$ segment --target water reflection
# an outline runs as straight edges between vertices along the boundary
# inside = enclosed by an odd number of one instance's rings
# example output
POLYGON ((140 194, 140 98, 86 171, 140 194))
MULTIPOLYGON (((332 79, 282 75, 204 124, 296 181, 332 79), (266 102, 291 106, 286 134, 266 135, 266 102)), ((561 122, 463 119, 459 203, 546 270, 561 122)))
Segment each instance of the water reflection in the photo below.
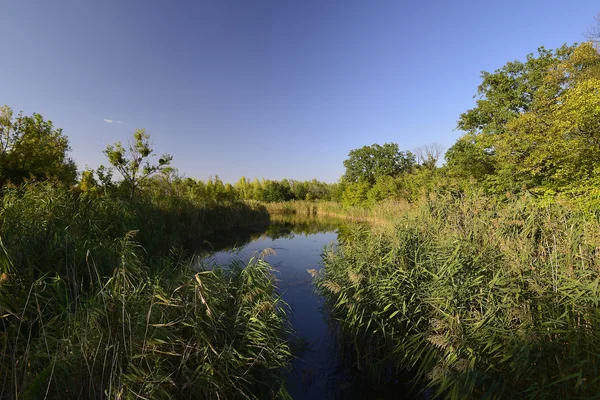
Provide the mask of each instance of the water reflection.
POLYGON ((208 261, 223 265, 234 259, 245 261, 267 248, 273 249, 275 254, 265 258, 276 270, 279 292, 291 309, 290 322, 296 333, 296 338, 291 338, 296 356, 286 385, 293 399, 352 399, 375 398, 408 398, 404 387, 400 388, 395 380, 391 380, 392 391, 380 390, 383 386, 379 383, 376 391, 361 374, 353 369, 353 362, 345 346, 336 343, 335 324, 324 315, 324 298, 315 293, 313 277, 322 268, 321 257, 324 248, 336 242, 339 234, 347 230, 348 221, 311 217, 287 216, 273 219, 269 226, 251 231, 233 233, 218 241, 212 241, 211 246, 221 245, 221 250, 212 253, 208 261))
POLYGON ((327 398, 325 383, 326 374, 333 369, 331 363, 332 359, 329 355, 330 333, 327 324, 322 315, 323 298, 315 293, 311 275, 307 270, 319 271, 322 248, 336 241, 337 236, 336 231, 338 224, 330 221, 321 223, 318 219, 302 220, 287 218, 275 221, 263 232, 252 235, 250 240, 241 246, 237 243, 237 249, 217 252, 210 257, 218 264, 227 264, 233 257, 245 261, 266 248, 272 248, 276 253, 267 257, 267 261, 275 268, 279 291, 283 298, 290 307, 290 322, 298 337, 294 341, 297 352, 287 384, 288 390, 294 399, 318 399, 327 398))

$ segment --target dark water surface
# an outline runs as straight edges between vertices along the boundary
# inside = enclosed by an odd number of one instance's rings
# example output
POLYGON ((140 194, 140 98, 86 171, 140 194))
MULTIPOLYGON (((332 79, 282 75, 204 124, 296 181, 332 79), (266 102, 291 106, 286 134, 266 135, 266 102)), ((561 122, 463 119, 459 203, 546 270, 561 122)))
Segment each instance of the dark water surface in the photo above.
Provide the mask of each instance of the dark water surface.
POLYGON ((268 247, 276 253, 265 258, 274 268, 279 292, 291 309, 289 317, 292 326, 300 340, 295 359, 286 386, 293 399, 299 400, 306 399, 316 400, 320 399, 411 398, 399 387, 392 388, 392 394, 375 393, 361 382, 356 382, 357 377, 352 375, 341 363, 330 321, 323 314, 324 298, 316 294, 312 275, 307 270, 318 270, 322 268, 321 255, 326 246, 336 243, 339 228, 343 222, 318 220, 313 218, 275 221, 261 234, 257 233, 233 250, 216 252, 212 255, 212 259, 223 266, 233 259, 248 260, 268 247))

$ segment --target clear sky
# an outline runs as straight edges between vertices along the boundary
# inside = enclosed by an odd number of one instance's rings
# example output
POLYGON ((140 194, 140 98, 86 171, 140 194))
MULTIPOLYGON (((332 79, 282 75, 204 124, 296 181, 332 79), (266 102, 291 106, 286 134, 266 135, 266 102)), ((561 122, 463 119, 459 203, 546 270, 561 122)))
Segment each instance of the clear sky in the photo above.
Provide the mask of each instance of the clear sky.
POLYGON ((152 134, 155 151, 174 155, 173 165, 186 176, 204 179, 214 174, 231 183, 242 175, 249 177, 337 180, 343 173, 342 163, 351 149, 375 143, 396 142, 405 150, 435 141, 449 147, 461 133, 454 130, 459 114, 472 106, 481 70, 494 70, 510 60, 521 59, 542 45, 549 48, 581 41, 600 10, 599 0, 410 1, 246 0, 233 1, 87 0, 3 0, 0 9, 1 60, 0 65, 0 103, 29 114, 35 111, 54 122, 69 138, 78 167, 95 166, 105 162, 102 152, 106 145, 129 136, 134 128, 144 127, 152 134))

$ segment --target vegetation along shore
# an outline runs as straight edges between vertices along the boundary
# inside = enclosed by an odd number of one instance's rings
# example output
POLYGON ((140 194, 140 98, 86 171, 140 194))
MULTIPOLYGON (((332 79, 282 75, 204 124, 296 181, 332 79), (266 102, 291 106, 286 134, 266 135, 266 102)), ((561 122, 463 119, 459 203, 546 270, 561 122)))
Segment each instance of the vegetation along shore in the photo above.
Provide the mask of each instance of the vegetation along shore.
MULTIPOLYGON (((137 128, 125 144, 118 142, 105 147, 106 165, 81 171, 69 157, 70 145, 65 133, 40 114, 16 115, 8 105, 0 108, 0 397, 10 399, 148 399, 152 398, 251 399, 290 398, 285 382, 294 354, 288 306, 282 301, 272 268, 260 253, 248 261, 221 266, 198 264, 196 255, 245 241, 235 236, 241 232, 267 232, 273 220, 302 216, 363 222, 338 226, 338 244, 323 250, 323 270, 309 269, 347 359, 370 382, 384 385, 409 375, 421 395, 450 399, 511 399, 598 398, 600 388, 600 60, 597 37, 591 41, 538 52, 482 75, 475 106, 459 116, 457 128, 464 133, 446 152, 439 144, 403 151, 397 143, 373 144, 349 151, 344 174, 336 183, 242 178, 229 184, 215 176, 205 181, 183 176, 173 165, 177 157, 154 154, 149 133, 137 128)), ((272 224, 271 236, 283 235, 281 225, 272 224)), ((317 229, 306 221, 304 232, 317 229)))

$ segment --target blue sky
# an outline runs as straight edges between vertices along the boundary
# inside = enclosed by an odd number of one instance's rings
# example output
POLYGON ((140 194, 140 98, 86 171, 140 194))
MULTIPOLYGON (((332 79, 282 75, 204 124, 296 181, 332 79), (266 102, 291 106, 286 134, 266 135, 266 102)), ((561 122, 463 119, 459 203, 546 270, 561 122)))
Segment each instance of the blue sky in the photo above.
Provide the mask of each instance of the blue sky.
POLYGON ((102 151, 107 144, 126 139, 136 127, 146 128, 152 135, 156 153, 168 152, 174 156, 173 165, 186 176, 203 179, 216 174, 229 183, 243 175, 250 177, 337 180, 343 173, 342 163, 351 149, 375 143, 397 142, 403 150, 438 141, 448 148, 461 133, 454 130, 459 114, 472 106, 481 70, 494 70, 510 60, 521 59, 542 45, 551 49, 566 43, 581 42, 600 10, 599 1, 409 1, 279 1, 161 1, 157 0, 49 1, 3 1, 0 16, 3 55, 0 64, 0 103, 29 114, 35 111, 50 119, 68 135, 78 168, 106 163, 102 151))

